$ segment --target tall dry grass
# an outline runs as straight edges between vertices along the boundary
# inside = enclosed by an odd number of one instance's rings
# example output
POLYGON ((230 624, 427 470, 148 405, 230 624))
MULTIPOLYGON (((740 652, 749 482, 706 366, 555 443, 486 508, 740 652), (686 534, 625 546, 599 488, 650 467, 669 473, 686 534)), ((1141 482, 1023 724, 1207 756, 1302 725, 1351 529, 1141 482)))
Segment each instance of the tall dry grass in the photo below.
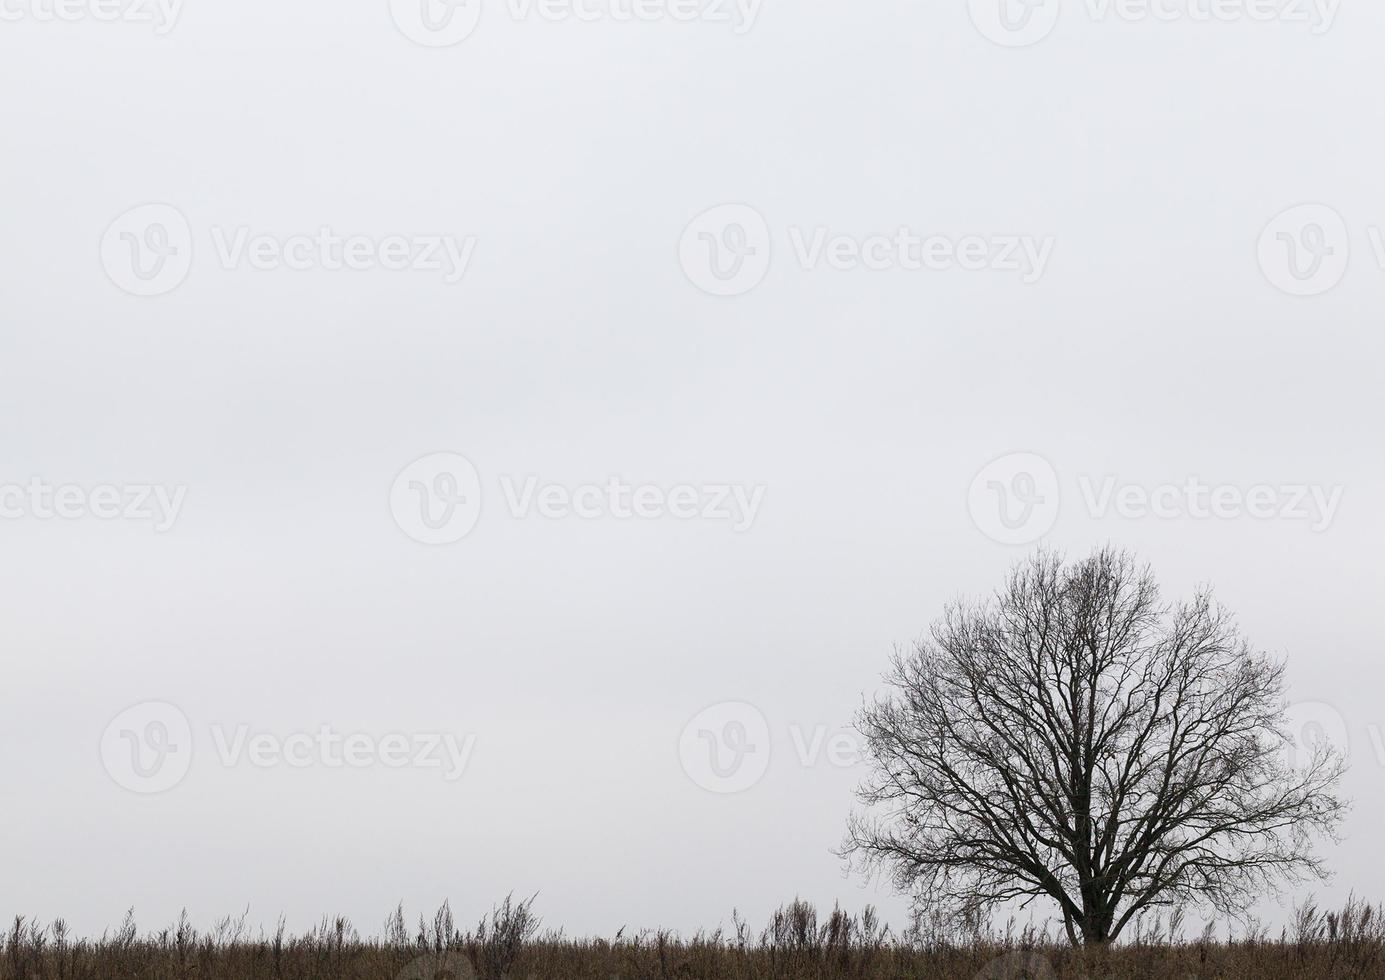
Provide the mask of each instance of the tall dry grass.
POLYGON ((1310 902, 1297 909, 1292 926, 1273 939, 1259 928, 1240 939, 1216 941, 1210 928, 1197 938, 1184 938, 1180 918, 1148 924, 1127 942, 1107 950, 1072 950, 1031 929, 990 932, 973 925, 922 919, 898 935, 884 925, 871 908, 856 917, 836 908, 823 917, 809 904, 797 900, 780 908, 757 933, 736 913, 730 927, 683 938, 663 930, 595 939, 571 939, 553 930, 541 935, 532 902, 507 899, 471 929, 459 929, 448 906, 411 926, 399 908, 376 937, 364 938, 344 918, 328 919, 304 935, 289 936, 281 920, 273 934, 252 934, 244 919, 225 919, 201 933, 184 916, 172 927, 141 935, 131 914, 119 929, 95 939, 76 939, 61 920, 46 926, 17 917, 6 935, 0 980, 398 980, 800 980, 1156 980, 1339 980, 1385 977, 1385 917, 1381 909, 1352 899, 1343 910, 1325 911, 1310 902))

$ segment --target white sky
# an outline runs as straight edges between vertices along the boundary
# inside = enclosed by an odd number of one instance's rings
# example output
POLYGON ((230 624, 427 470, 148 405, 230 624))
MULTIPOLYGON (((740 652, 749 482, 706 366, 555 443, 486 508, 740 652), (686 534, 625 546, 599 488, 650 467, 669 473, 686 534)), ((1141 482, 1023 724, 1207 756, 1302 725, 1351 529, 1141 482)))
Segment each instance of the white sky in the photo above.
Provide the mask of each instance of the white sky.
POLYGON ((539 896, 545 921, 577 933, 714 926, 738 906, 755 922, 793 895, 858 907, 873 898, 901 925, 905 903, 843 879, 835 856, 858 771, 799 759, 799 743, 844 727, 887 663, 953 596, 989 591, 1028 545, 997 542, 984 466, 1012 452, 1040 455, 1038 535, 1077 552, 1108 540, 1140 550, 1175 595, 1211 580, 1258 644, 1291 658, 1292 695, 1351 740, 1355 807, 1326 897, 1385 896, 1385 792, 1370 727, 1381 724, 1381 354, 1380 70, 1385 7, 1345 0, 1331 22, 1191 16, 1135 21, 1073 3, 1039 43, 1011 50, 982 36, 963 1, 764 0, 753 21, 700 19, 624 22, 609 5, 558 21, 487 0, 474 34, 449 47, 425 48, 396 28, 388 0, 187 0, 163 37, 153 23, 50 19, 51 0, 0 0, 0 514, 0 711, 6 853, 0 907, 98 932, 134 906, 143 925, 242 911, 302 928, 339 911, 372 930, 400 899, 415 913, 449 897, 465 922, 510 890, 539 896), (338 733, 476 736, 460 780, 430 768, 223 765, 214 734, 315 732, 324 724, 338 733), (220 258, 237 238, 315 236, 324 226, 341 236, 475 238, 464 280, 448 285, 442 271, 264 270, 220 258), (163 793, 130 792, 102 763, 107 724, 133 704, 174 704, 193 738, 187 776, 163 793), (461 454, 476 468, 474 529, 451 545, 411 541, 391 487, 410 462, 437 453, 461 454), (800 260, 814 244, 898 234, 1050 247, 1034 283, 988 250, 978 270, 905 267, 880 241, 864 244, 881 270, 800 260), (192 266, 170 292, 146 298, 118 268, 123 213, 150 202, 171 205, 188 221, 192 266), (701 710, 744 701, 768 730, 769 764, 743 793, 710 793, 695 773, 701 710), (51 487, 184 489, 176 520, 44 518, 26 494, 32 477, 51 487), (753 208, 745 293, 712 297, 696 217, 723 203, 753 208), (588 485, 689 489, 701 518, 619 517, 588 485), (1259 494, 1260 518, 1223 499, 1222 516, 1196 518, 1170 493, 1141 517, 1140 495, 1190 480, 1259 494), (526 487, 559 486, 600 517, 514 515, 526 487), (763 494, 748 530, 715 515, 720 487, 763 494), (1326 523, 1296 516, 1297 487, 1341 494, 1326 523), (1323 252, 1323 268, 1283 265, 1289 244, 1323 252), (1106 480, 1126 496, 1102 509, 1106 480))

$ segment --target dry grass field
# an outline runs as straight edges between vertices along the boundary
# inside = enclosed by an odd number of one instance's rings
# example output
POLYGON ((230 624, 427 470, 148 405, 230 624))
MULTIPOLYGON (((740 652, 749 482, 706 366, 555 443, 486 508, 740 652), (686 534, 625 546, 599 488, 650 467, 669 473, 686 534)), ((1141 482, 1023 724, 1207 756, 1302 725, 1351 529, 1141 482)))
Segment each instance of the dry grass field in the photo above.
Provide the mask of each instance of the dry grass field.
POLYGON ((225 919, 209 932, 197 932, 185 919, 173 927, 141 935, 132 916, 120 928, 97 939, 74 939, 61 921, 46 926, 17 918, 7 933, 0 980, 361 980, 789 980, 1155 980, 1327 980, 1385 977, 1385 922, 1379 909, 1356 901, 1338 912, 1321 912, 1310 905, 1299 908, 1293 925, 1272 937, 1260 932, 1234 940, 1182 936, 1177 923, 1153 925, 1136 938, 1108 950, 1073 950, 1029 931, 984 935, 934 923, 897 934, 880 923, 871 909, 856 917, 837 910, 822 916, 804 902, 786 904, 758 933, 734 915, 732 928, 683 938, 661 931, 599 939, 570 939, 554 931, 542 932, 530 902, 505 901, 473 928, 458 929, 448 908, 412 925, 397 911, 375 938, 364 938, 345 919, 328 920, 305 935, 250 935, 244 920, 225 919))

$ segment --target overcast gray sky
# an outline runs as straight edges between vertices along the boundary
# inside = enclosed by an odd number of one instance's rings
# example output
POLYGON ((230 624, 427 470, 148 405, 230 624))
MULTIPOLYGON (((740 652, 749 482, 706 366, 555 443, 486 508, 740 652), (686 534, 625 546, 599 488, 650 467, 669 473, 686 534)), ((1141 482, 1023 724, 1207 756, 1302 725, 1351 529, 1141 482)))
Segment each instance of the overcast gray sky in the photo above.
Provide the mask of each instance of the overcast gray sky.
POLYGON ((761 0, 470 0, 298 0, 0 0, 0 740, 7 856, 0 907, 99 933, 133 905, 144 925, 241 911, 301 928, 337 911, 372 929, 400 899, 414 912, 450 897, 466 919, 509 891, 540 894, 545 921, 577 933, 717 925, 737 906, 757 922, 785 898, 879 904, 901 925, 907 903, 842 877, 838 845, 859 771, 847 726, 897 644, 913 640, 955 595, 987 592, 1037 540, 1081 552, 1107 540, 1142 552, 1174 596, 1211 581, 1257 643, 1288 658, 1297 718, 1351 744, 1353 812, 1326 897, 1385 896, 1381 627, 1381 300, 1385 293, 1379 68, 1385 10, 1370 0, 1075 2, 761 0))

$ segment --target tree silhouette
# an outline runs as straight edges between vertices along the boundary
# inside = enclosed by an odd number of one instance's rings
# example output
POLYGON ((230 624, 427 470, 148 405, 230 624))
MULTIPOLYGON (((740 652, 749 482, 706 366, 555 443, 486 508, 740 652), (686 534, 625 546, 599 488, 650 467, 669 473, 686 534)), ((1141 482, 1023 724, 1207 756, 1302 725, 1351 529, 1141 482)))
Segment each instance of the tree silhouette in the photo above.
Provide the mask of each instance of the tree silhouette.
POLYGON ((1334 837, 1346 807, 1336 788, 1346 764, 1339 751, 1322 740, 1295 758, 1286 732, 1283 664, 1256 651, 1205 589, 1184 603, 1166 604, 1150 572, 1129 554, 1107 548, 1072 564, 1045 550, 1017 565, 990 602, 951 604, 926 640, 893 658, 889 692, 863 708, 857 723, 867 745, 870 770, 858 793, 865 809, 851 817, 845 852, 868 871, 884 871, 924 909, 974 917, 1005 901, 1052 900, 1073 945, 1110 943, 1139 913, 1158 908, 1203 905, 1236 917, 1263 891, 1327 872, 1311 848, 1317 836, 1334 837))

